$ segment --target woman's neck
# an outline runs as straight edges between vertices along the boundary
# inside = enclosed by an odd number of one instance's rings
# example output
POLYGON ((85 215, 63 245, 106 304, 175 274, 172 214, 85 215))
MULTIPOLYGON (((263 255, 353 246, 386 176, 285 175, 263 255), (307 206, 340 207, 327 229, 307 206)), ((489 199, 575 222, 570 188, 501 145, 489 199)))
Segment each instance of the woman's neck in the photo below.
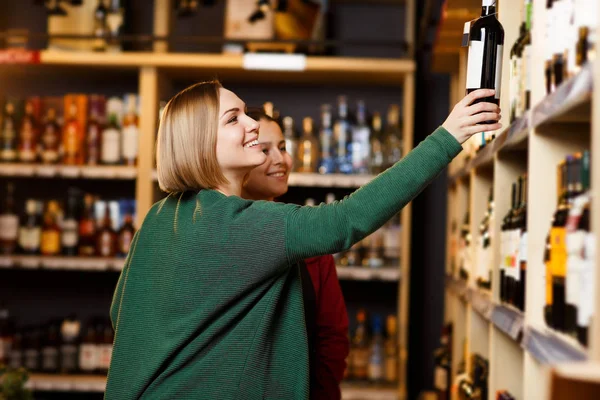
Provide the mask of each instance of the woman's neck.
POLYGON ((256 201, 261 200, 270 201, 274 201, 274 197, 262 196, 260 194, 254 193, 248 191, 244 188, 243 190, 242 188, 242 193, 241 197, 248 200, 252 200, 256 201))
POLYGON ((214 189, 220 192, 227 196, 235 196, 242 197, 242 191, 244 179, 245 174, 243 175, 233 173, 227 174, 229 173, 224 173, 226 180, 229 182, 218 186, 214 189))

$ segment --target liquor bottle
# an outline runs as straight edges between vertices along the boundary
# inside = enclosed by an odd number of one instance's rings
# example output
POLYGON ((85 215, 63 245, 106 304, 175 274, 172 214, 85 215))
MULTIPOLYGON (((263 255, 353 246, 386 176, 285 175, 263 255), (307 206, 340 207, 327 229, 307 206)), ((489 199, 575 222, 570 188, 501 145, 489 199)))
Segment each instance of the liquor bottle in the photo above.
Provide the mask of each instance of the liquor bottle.
POLYGON ((46 208, 43 221, 41 239, 41 255, 52 256, 59 255, 61 252, 61 231, 57 222, 57 218, 59 210, 59 204, 55 201, 49 201, 46 208))
POLYGON ((551 291, 551 295, 552 303, 550 313, 551 317, 550 326, 562 332, 565 328, 565 282, 566 258, 567 256, 565 244, 566 224, 570 207, 570 194, 568 190, 569 184, 569 172, 572 166, 573 156, 567 156, 566 160, 560 163, 558 171, 559 204, 553 218, 552 226, 550 230, 550 237, 549 260, 551 270, 550 277, 546 277, 547 284, 546 289, 551 291))
POLYGON ((583 262, 584 245, 587 232, 579 229, 580 221, 582 217, 585 206, 588 201, 587 195, 584 191, 583 182, 583 158, 581 153, 575 155, 573 166, 570 170, 571 178, 575 183, 574 185, 572 206, 569 211, 566 224, 565 244, 567 253, 565 285, 566 286, 565 331, 573 336, 577 337, 577 314, 580 290, 581 269, 583 262))
POLYGON ((488 198, 487 210, 479 227, 479 234, 477 246, 477 267, 478 273, 476 282, 479 287, 487 289, 491 289, 491 273, 490 262, 492 257, 491 236, 490 228, 493 210, 493 192, 491 189, 488 198))
POLYGON ((60 325, 55 321, 51 321, 45 326, 44 333, 42 340, 42 349, 41 351, 42 355, 41 368, 44 373, 59 373, 60 335, 60 325))
POLYGON ((55 108, 49 108, 47 112, 46 119, 39 141, 39 151, 42 162, 46 164, 54 164, 58 162, 60 158, 61 138, 61 129, 56 120, 57 115, 55 108))
POLYGON ((79 346, 79 369, 82 373, 87 374, 95 373, 98 366, 98 359, 97 336, 95 321, 90 321, 87 325, 83 336, 79 346))
POLYGON ((554 0, 552 8, 552 26, 555 31, 552 36, 553 40, 552 42, 553 46, 552 66, 553 76, 553 87, 556 88, 562 83, 564 76, 564 55, 563 36, 567 34, 563 29, 563 22, 566 18, 566 0, 554 0))
POLYGON ((370 142, 370 152, 369 169, 372 174, 378 174, 384 171, 384 158, 385 160, 383 142, 382 122, 381 115, 377 112, 373 113, 372 126, 372 130, 370 142))
POLYGON ((97 326, 97 334, 99 338, 97 347, 98 353, 98 365, 97 372, 101 374, 107 374, 110 366, 111 358, 112 354, 114 337, 114 333, 109 321, 105 321, 97 326))
POLYGON ((363 246, 365 252, 365 256, 363 257, 362 264, 364 267, 373 268, 378 268, 383 267, 385 263, 383 250, 384 248, 384 229, 380 228, 371 234, 368 239, 363 246))
POLYGON ((488 382, 489 364, 488 360, 477 354, 473 354, 472 359, 472 367, 473 386, 476 399, 488 399, 488 382))
POLYGON ((41 334, 39 328, 35 327, 30 327, 26 332, 24 348, 23 355, 23 366, 31 372, 37 372, 41 370, 41 334))
POLYGON ((333 129, 335 141, 336 169, 337 172, 345 174, 352 174, 352 156, 351 129, 349 120, 347 100, 345 96, 338 96, 338 114, 337 119, 334 124, 334 129, 333 129))
POLYGON ((516 307, 518 306, 518 295, 521 286, 520 277, 519 249, 521 237, 521 227, 520 222, 521 216, 520 201, 523 190, 523 178, 519 176, 517 185, 518 189, 516 193, 516 202, 510 223, 510 227, 508 235, 508 244, 507 248, 509 253, 507 259, 506 272, 506 292, 508 300, 508 303, 516 307))
POLYGON ((107 15, 108 11, 104 4, 104 0, 98 0, 98 4, 94 12, 94 36, 97 38, 94 40, 93 49, 95 51, 105 51, 107 46, 107 38, 109 34, 107 23, 107 15))
POLYGON ((545 15, 546 15, 544 39, 545 46, 544 47, 545 65, 546 93, 549 94, 555 91, 553 75, 553 55, 554 25, 553 26, 554 16, 553 6, 554 0, 546 0, 546 10, 545 15))
POLYGON ((370 145, 370 138, 371 134, 369 126, 367 122, 366 107, 364 101, 357 101, 356 122, 352 127, 352 158, 353 172, 359 174, 367 174, 369 171, 370 145))
POLYGON ((435 350, 434 355, 435 370, 434 371, 434 386, 437 391, 439 396, 439 400, 450 400, 451 376, 451 345, 452 325, 448 324, 443 327, 441 338, 441 344, 439 348, 435 350))
POLYGON ((469 279, 471 267, 471 259, 470 255, 471 247, 470 219, 470 215, 469 211, 467 211, 464 218, 460 233, 459 250, 459 274, 461 278, 466 281, 469 279))
POLYGON ((91 95, 90 98, 90 116, 87 127, 86 148, 86 165, 98 165, 100 162, 101 136, 102 128, 102 122, 104 115, 104 111, 105 101, 103 96, 91 95))
POLYGON ((387 117, 387 123, 384 135, 384 153, 385 151, 384 168, 386 169, 392 166, 403 157, 402 130, 400 124, 400 109, 398 105, 393 104, 389 106, 387 117))
POLYGON ((39 133, 38 130, 38 123, 36 115, 36 108, 39 110, 41 99, 39 97, 28 99, 25 104, 25 114, 21 122, 21 126, 19 132, 18 155, 19 161, 28 163, 35 162, 37 158, 37 142, 39 133))
POLYGON ((23 335, 21 331, 17 331, 14 336, 11 348, 9 355, 8 363, 8 367, 14 370, 18 369, 23 367, 23 335))
POLYGON ((127 256, 135 233, 135 229, 133 225, 133 220, 131 212, 125 212, 124 222, 118 232, 118 249, 117 254, 122 257, 127 256))
POLYGON ((0 134, 0 160, 3 162, 14 162, 17 158, 17 129, 16 102, 11 100, 6 100, 2 120, 2 128, 0 134))
POLYGON ((82 130, 83 129, 79 122, 77 114, 78 114, 78 107, 75 101, 72 101, 68 106, 68 119, 63 128, 63 148, 64 152, 63 159, 63 163, 69 165, 77 165, 81 156, 82 148, 81 138, 83 137, 82 130))
POLYGON ((122 155, 122 159, 125 164, 131 166, 135 166, 137 163, 138 151, 139 129, 138 124, 139 122, 137 112, 138 114, 138 97, 134 94, 130 94, 126 96, 125 106, 127 110, 123 121, 123 127, 121 135, 122 141, 121 147, 122 155))
POLYGON ((353 378, 359 380, 366 380, 368 377, 369 355, 369 351, 366 322, 366 310, 360 309, 357 314, 356 319, 357 323, 351 344, 352 348, 352 367, 353 365, 352 374, 353 378))
POLYGON ((106 202, 105 211, 101 226, 97 234, 97 238, 96 251, 99 256, 104 257, 114 257, 116 253, 117 236, 113 228, 110 209, 109 202, 106 202))
POLYGON ((391 383, 397 382, 398 378, 398 359, 399 351, 398 347, 397 318, 393 315, 388 315, 386 322, 386 338, 384 346, 385 352, 385 381, 391 383))
POLYGON ((17 243, 19 228, 19 218, 15 210, 14 191, 14 186, 12 183, 8 183, 6 187, 6 192, 0 215, 0 254, 9 255, 15 252, 17 243))
MULTIPOLYGON (((477 100, 476 102, 488 102, 499 104, 500 98, 504 37, 504 29, 496 17, 496 0, 482 0, 482 10, 481 17, 474 22, 471 26, 469 34, 469 43, 467 73, 466 85, 467 93, 480 89, 495 89, 495 96, 489 97, 477 100)), ((489 124, 495 121, 487 121, 483 124, 489 124)))
POLYGON ((375 316, 373 319, 373 334, 369 356, 368 375, 368 379, 372 382, 380 382, 384 380, 384 355, 383 332, 383 323, 380 316, 375 316))
POLYGON ((96 222, 94 216, 94 197, 88 194, 84 196, 84 207, 82 217, 79 223, 79 255, 84 256, 92 256, 96 255, 96 222))
POLYGON ((62 223, 62 229, 61 242, 63 255, 74 256, 78 255, 79 236, 78 211, 79 207, 79 197, 77 192, 73 191, 69 191, 65 213, 62 223))
POLYGON ((62 321, 60 328, 60 372, 63 374, 72 374, 77 372, 79 358, 78 351, 81 329, 81 324, 75 315, 70 315, 62 321))
POLYGON ((8 309, 0 302, 0 365, 4 364, 5 366, 8 362, 14 339, 14 324, 8 309))
POLYGON ((28 199, 25 204, 25 213, 19 229, 19 238, 18 240, 20 252, 24 254, 31 255, 39 254, 41 242, 41 226, 40 203, 33 199, 28 199))
POLYGON ((400 265, 401 245, 401 227, 400 214, 397 214, 389 220, 385 225, 383 238, 384 246, 384 257, 386 266, 392 267, 396 267, 400 265))
POLYGON ((597 25, 598 2, 594 1, 585 1, 585 4, 579 3, 576 5, 575 16, 577 21, 578 39, 576 46, 576 69, 580 69, 584 64, 595 59, 595 52, 597 25), (586 11, 581 12, 579 11, 583 9, 586 11))
MULTIPOLYGON (((294 129, 294 122, 292 117, 287 116, 283 118, 283 132, 286 146, 286 150, 293 158, 298 152, 298 141, 294 129)), ((296 171, 296 165, 293 164, 292 171, 296 171)))
POLYGON ((321 129, 319 134, 320 154, 320 158, 318 170, 319 174, 329 174, 335 172, 335 165, 334 142, 332 126, 332 122, 331 105, 327 104, 323 104, 321 107, 321 129))
POLYGON ((114 113, 110 113, 108 119, 109 120, 108 124, 102 132, 101 160, 102 164, 109 165, 119 164, 121 155, 120 148, 121 134, 118 123, 118 115, 114 113))
POLYGON ((309 117, 303 118, 303 132, 299 142, 297 157, 297 166, 296 171, 304 173, 311 173, 316 172, 318 164, 319 149, 319 145, 318 141, 313 134, 313 120, 309 117))
POLYGON ((519 85, 522 62, 522 53, 520 49, 525 33, 525 23, 523 22, 520 27, 519 34, 512 47, 510 53, 510 82, 509 86, 510 92, 510 123, 513 123, 518 114, 519 85))
POLYGON ((521 196, 519 218, 520 235, 519 252, 519 259, 518 261, 519 265, 520 283, 517 294, 517 306, 521 311, 525 311, 526 297, 527 267, 528 240, 527 225, 527 202, 528 180, 527 174, 524 174, 522 178, 523 186, 521 192, 521 196))
POLYGON ((107 51, 114 52, 119 52, 123 49, 120 40, 120 36, 122 35, 124 18, 124 9, 122 5, 122 0, 108 0, 108 11, 106 17, 106 22, 110 35, 107 47, 107 51))
POLYGON ((521 100, 520 104, 522 109, 519 115, 522 115, 531 108, 531 98, 532 78, 533 74, 532 67, 532 32, 533 0, 525 0, 525 34, 521 43, 522 56, 521 73, 520 72, 521 80, 521 100))
POLYGON ((577 198, 584 198, 582 214, 578 224, 577 231, 585 234, 583 243, 582 256, 579 278, 579 298, 576 311, 577 335, 578 341, 586 347, 588 344, 588 331, 595 308, 595 297, 596 293, 595 276, 597 272, 596 253, 596 235, 590 231, 591 205, 590 178, 590 155, 589 151, 584 151, 581 161, 581 177, 583 194, 577 198))

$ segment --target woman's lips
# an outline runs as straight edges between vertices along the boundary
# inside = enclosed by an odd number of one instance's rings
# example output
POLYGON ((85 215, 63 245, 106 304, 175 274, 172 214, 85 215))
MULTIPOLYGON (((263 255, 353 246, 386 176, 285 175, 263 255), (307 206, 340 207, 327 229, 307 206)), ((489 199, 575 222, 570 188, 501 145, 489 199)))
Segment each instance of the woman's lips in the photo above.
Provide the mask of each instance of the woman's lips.
POLYGON ((288 175, 287 171, 277 171, 279 172, 268 173, 267 176, 273 178, 280 180, 284 180, 287 179, 287 175, 288 175))

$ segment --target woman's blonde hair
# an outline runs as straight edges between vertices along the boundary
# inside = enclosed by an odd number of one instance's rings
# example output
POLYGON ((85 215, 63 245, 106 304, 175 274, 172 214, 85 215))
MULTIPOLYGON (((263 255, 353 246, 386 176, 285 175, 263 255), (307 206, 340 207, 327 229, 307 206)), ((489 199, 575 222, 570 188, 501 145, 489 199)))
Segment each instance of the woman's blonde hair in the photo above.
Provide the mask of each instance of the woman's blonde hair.
POLYGON ((159 126, 157 144, 157 175, 160 189, 169 193, 178 193, 188 191, 197 191, 208 188, 214 188, 227 182, 217 161, 216 152, 220 91, 221 85, 219 81, 214 80, 195 84, 178 93, 168 102, 163 111, 159 126))

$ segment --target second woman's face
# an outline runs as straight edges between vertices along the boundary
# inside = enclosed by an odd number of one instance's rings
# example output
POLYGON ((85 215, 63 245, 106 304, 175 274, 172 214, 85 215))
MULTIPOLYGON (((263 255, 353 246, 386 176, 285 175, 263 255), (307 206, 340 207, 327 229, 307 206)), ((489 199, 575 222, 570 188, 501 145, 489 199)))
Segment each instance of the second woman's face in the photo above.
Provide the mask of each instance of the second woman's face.
POLYGON ((244 185, 244 191, 247 196, 257 200, 270 200, 286 193, 288 189, 288 180, 292 165, 292 158, 286 150, 285 141, 281 130, 276 122, 260 120, 260 145, 262 150, 266 156, 266 162, 255 168, 251 171, 244 185))
POLYGON ((220 99, 216 149, 218 162, 223 171, 226 173, 230 171, 246 172, 251 169, 264 163, 266 158, 258 141, 259 123, 245 114, 246 106, 234 93, 221 87, 220 92, 220 99))

